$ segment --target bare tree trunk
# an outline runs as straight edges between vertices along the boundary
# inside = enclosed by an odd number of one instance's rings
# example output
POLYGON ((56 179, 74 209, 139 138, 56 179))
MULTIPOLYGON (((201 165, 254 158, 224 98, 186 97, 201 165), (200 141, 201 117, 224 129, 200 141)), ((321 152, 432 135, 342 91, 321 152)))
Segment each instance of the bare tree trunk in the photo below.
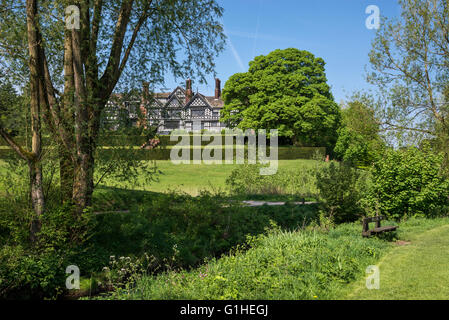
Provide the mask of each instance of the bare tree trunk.
POLYGON ((37 234, 41 228, 41 223, 40 216, 43 214, 45 202, 44 197, 42 179, 43 181, 42 169, 39 162, 29 161, 30 179, 30 188, 31 202, 36 216, 33 219, 31 223, 31 241, 35 242, 37 238, 37 234))
POLYGON ((72 46, 71 46, 73 61, 74 87, 75 96, 74 103, 76 112, 75 121, 75 133, 77 157, 75 167, 75 175, 73 193, 73 199, 76 206, 78 214, 82 214, 83 210, 91 204, 90 195, 92 175, 91 174, 91 157, 92 149, 89 131, 89 107, 87 99, 85 76, 82 59, 82 46, 81 31, 73 29, 72 32, 72 46))
POLYGON ((74 168, 72 159, 70 154, 63 146, 59 146, 59 160, 60 168, 59 172, 60 176, 60 185, 61 199, 61 203, 65 203, 71 201, 73 196, 74 172, 74 168))
POLYGON ((37 22, 37 4, 36 0, 27 0, 26 4, 27 16, 27 28, 28 42, 30 57, 29 63, 30 71, 30 103, 31 119, 32 141, 32 151, 28 160, 30 171, 30 188, 32 205, 36 215, 32 222, 31 229, 31 237, 32 241, 36 241, 36 235, 40 230, 40 217, 44 210, 45 205, 42 178, 41 155, 42 146, 41 145, 41 131, 40 108, 40 99, 43 88, 41 86, 39 77, 42 75, 39 68, 41 60, 38 43, 37 22))

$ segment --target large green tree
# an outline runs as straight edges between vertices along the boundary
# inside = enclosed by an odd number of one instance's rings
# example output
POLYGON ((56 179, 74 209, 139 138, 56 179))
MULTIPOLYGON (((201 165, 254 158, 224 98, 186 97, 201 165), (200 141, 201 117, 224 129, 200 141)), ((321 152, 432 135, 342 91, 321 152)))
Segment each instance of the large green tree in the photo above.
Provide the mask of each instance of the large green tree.
POLYGON ((43 128, 48 130, 54 140, 59 142, 61 162, 61 185, 69 187, 66 196, 75 203, 78 213, 82 213, 85 207, 90 205, 92 200, 95 153, 100 129, 101 115, 114 89, 134 85, 141 85, 142 81, 162 82, 166 73, 170 72, 177 77, 194 77, 204 80, 206 74, 214 71, 214 58, 224 49, 224 34, 219 20, 224 10, 213 0, 186 1, 182 0, 21 0, 2 0, 0 10, 0 70, 18 81, 29 83, 32 147, 29 151, 17 143, 4 126, 0 124, 0 134, 18 155, 29 162, 32 173, 32 190, 36 189, 32 196, 36 214, 41 215, 44 209, 41 162, 42 148, 41 136, 43 128))
POLYGON ((342 125, 338 130, 338 139, 334 150, 336 155, 345 162, 360 166, 368 166, 380 158, 385 146, 383 139, 380 134, 380 123, 375 114, 376 104, 373 97, 367 94, 361 93, 356 93, 350 100, 342 110, 342 125))
POLYGON ((333 147, 336 140, 336 133, 340 120, 340 111, 332 96, 325 74, 325 63, 323 59, 317 58, 309 52, 292 48, 282 50, 276 50, 265 56, 261 55, 250 62, 248 72, 235 74, 226 82, 223 92, 225 106, 222 112, 222 119, 231 126, 243 129, 278 129, 280 136, 289 138, 295 143, 302 145, 309 145, 333 147))

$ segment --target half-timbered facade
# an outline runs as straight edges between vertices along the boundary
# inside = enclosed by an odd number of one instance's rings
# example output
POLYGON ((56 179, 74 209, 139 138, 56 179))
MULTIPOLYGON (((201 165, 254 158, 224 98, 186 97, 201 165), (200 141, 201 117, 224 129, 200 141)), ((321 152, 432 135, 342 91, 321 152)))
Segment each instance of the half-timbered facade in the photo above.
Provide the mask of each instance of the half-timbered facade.
MULTIPOLYGON (((121 113, 122 119, 124 110, 127 115, 127 121, 130 125, 137 126, 142 125, 142 118, 145 118, 146 125, 157 127, 157 132, 161 134, 168 134, 175 130, 197 131, 204 130, 215 132, 219 132, 226 128, 224 124, 220 122, 220 111, 224 105, 221 95, 220 79, 216 79, 215 84, 215 96, 206 96, 199 93, 193 94, 191 84, 191 80, 186 80, 186 88, 178 87, 170 93, 159 93, 149 94, 148 85, 144 86, 144 97, 149 97, 147 102, 144 98, 142 101, 128 101, 120 103, 120 108, 117 103, 109 102, 105 117, 106 122, 115 123, 121 113)), ((118 127, 113 125, 112 129, 118 127)))
POLYGON ((186 88, 178 87, 169 94, 165 93, 158 93, 154 94, 152 100, 148 105, 146 109, 148 113, 149 124, 158 127, 158 133, 167 134, 174 130, 198 131, 203 130, 213 131, 217 132, 225 129, 225 125, 220 122, 220 112, 224 104, 221 98, 220 80, 216 78, 216 85, 215 96, 206 96, 199 93, 193 94, 191 88, 191 81, 187 79, 186 88))

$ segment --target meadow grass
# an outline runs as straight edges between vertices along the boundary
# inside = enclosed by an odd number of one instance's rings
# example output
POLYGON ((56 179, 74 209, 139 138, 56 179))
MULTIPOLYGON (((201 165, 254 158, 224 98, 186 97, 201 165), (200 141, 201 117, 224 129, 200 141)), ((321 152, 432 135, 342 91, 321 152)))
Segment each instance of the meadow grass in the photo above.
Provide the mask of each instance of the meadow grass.
POLYGON ((196 269, 189 271, 174 271, 155 276, 142 276, 131 290, 119 290, 104 299, 118 299, 205 300, 299 300, 332 299, 349 283, 361 277, 366 266, 375 263, 383 254, 390 245, 385 241, 377 239, 363 239, 360 235, 358 224, 345 224, 329 232, 307 230, 292 232, 278 231, 250 239, 251 250, 237 250, 218 259, 213 259, 196 269))

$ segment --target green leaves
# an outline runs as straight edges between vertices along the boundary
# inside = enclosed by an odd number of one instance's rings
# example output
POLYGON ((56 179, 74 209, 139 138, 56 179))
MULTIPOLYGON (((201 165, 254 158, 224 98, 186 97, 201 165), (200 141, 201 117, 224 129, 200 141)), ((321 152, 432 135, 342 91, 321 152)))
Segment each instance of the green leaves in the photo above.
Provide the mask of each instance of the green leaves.
POLYGON ((388 150, 380 161, 376 162, 372 171, 373 175, 373 187, 370 200, 372 208, 377 206, 381 213, 391 218, 398 219, 413 216, 431 216, 436 215, 443 206, 449 205, 449 181, 444 177, 440 173, 443 156, 435 154, 426 149, 420 150, 414 147, 403 150, 388 150))
POLYGON ((333 147, 335 143, 336 132, 340 119, 340 112, 338 107, 334 102, 325 76, 323 59, 317 58, 309 52, 291 48, 283 50, 276 50, 265 56, 259 56, 249 63, 249 72, 235 74, 226 82, 223 92, 225 106, 222 112, 222 119, 232 127, 238 127, 242 129, 278 129, 280 136, 288 137, 294 142, 304 145, 309 145, 333 147))
POLYGON ((334 151, 338 157, 348 163, 360 166, 370 166, 375 160, 379 159, 381 153, 384 148, 384 142, 379 134, 380 128, 373 109, 374 102, 370 96, 364 95, 355 95, 348 104, 348 108, 342 110, 343 117, 342 126, 338 131, 339 136, 334 151))

